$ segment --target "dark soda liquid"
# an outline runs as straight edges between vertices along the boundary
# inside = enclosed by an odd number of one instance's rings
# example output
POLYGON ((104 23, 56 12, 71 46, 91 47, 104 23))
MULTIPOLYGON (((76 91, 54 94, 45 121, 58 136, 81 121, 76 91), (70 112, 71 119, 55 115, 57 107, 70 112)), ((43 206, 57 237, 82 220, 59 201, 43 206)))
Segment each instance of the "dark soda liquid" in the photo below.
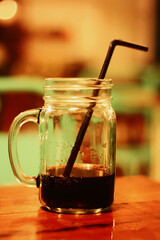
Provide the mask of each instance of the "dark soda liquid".
POLYGON ((40 198, 42 204, 46 206, 53 211, 56 208, 60 208, 91 209, 96 209, 101 208, 105 209, 109 207, 113 202, 114 190, 114 183, 115 175, 108 172, 110 171, 104 171, 103 166, 97 166, 90 164, 85 164, 79 165, 73 167, 71 177, 63 177, 62 175, 65 167, 59 168, 53 168, 49 169, 48 173, 44 175, 41 175, 40 198), (58 176, 55 175, 58 174, 58 176))

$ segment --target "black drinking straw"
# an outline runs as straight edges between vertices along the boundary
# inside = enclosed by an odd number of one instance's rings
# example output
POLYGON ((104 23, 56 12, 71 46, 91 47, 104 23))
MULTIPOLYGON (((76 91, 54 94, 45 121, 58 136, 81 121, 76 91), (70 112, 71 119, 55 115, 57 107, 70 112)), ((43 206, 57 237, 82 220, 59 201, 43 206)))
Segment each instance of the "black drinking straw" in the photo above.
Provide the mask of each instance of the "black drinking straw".
MULTIPOLYGON (((69 158, 63 174, 64 177, 69 177, 73 166, 80 148, 82 142, 86 131, 93 113, 93 108, 96 104, 96 102, 92 103, 91 103, 86 114, 84 119, 77 136, 74 147, 73 147, 69 158)), ((114 40, 110 43, 109 48, 107 54, 100 73, 98 79, 104 79, 114 50, 117 45, 135 49, 144 51, 148 51, 148 48, 140 45, 135 44, 121 40, 114 40)), ((93 92, 93 97, 94 97, 98 96, 99 90, 100 89, 95 89, 93 92)), ((101 81, 97 81, 97 85, 99 85, 101 81)))

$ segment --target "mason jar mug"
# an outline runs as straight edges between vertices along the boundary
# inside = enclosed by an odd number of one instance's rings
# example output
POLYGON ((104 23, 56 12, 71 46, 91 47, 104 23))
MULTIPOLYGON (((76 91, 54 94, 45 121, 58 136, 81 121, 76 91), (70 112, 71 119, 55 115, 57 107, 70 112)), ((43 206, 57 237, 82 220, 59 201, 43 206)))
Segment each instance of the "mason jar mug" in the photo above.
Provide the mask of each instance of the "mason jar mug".
POLYGON ((39 109, 31 109, 19 114, 13 121, 9 133, 9 156, 13 172, 16 178, 21 182, 29 186, 37 186, 39 189, 39 199, 43 206, 51 211, 62 213, 74 213, 78 214, 93 213, 97 213, 107 211, 113 202, 114 194, 116 137, 116 116, 115 112, 111 106, 111 101, 112 81, 107 79, 77 78, 50 78, 45 79, 44 90, 44 106, 39 109), (21 167, 19 162, 17 150, 17 139, 21 126, 27 122, 33 122, 38 124, 40 141, 40 155, 39 172, 37 176, 33 177, 26 176, 21 167))

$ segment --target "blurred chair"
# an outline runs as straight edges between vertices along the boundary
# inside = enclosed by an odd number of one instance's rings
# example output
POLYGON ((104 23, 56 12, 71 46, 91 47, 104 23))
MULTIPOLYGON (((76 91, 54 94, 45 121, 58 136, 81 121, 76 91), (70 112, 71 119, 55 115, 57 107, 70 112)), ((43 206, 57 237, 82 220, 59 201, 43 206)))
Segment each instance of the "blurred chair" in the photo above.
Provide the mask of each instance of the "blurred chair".
MULTIPOLYGON (((8 133, 11 123, 16 116, 21 112, 26 110, 43 106, 43 79, 39 78, 29 77, 1 77, 0 80, 0 185, 13 184, 17 183, 13 175, 9 160, 8 149, 8 133)), ((18 152, 20 161, 23 168, 27 175, 33 176, 38 174, 39 154, 39 144, 38 127, 32 126, 32 122, 31 125, 23 129, 20 132, 18 139, 18 152)))
POLYGON ((156 101, 152 100, 153 101, 152 110, 152 117, 151 136, 151 155, 150 174, 151 178, 155 180, 160 182, 160 163, 159 159, 160 153, 160 107, 160 63, 159 62, 151 64, 145 69, 145 70, 142 75, 142 83, 145 89, 149 89, 155 92, 156 101))
POLYGON ((145 88, 139 84, 135 84, 133 85, 128 85, 114 86, 113 91, 113 106, 116 112, 117 116, 117 152, 116 156, 117 166, 117 175, 135 175, 139 174, 150 175, 151 160, 153 153, 153 149, 151 145, 152 142, 151 137, 151 131, 153 123, 153 109, 156 102, 156 95, 154 90, 150 88, 145 88))

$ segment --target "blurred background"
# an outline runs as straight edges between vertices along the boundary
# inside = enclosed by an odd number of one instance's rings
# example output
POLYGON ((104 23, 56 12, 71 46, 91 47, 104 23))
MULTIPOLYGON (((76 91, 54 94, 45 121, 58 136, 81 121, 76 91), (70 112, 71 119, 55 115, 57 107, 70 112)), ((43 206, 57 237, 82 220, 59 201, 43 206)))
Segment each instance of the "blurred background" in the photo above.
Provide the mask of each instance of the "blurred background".
MULTIPOLYGON (((160 181, 160 150, 159 146, 160 140, 160 64, 160 0, 136 0, 132 1, 124 0, 84 0, 78 1, 66 0, 0 0, 0 7, 0 156, 0 184, 16 183, 8 161, 8 131, 13 118, 22 111, 32 108, 43 106, 43 81, 45 77, 98 77, 102 65, 110 42, 114 39, 121 39, 149 47, 148 53, 117 46, 113 55, 106 77, 113 79, 113 99, 112 104, 117 114, 117 176, 143 174, 149 176, 155 180, 160 181)), ((33 130, 34 126, 24 128, 19 142, 20 156, 23 160, 22 165, 27 173, 36 175, 38 171, 38 158, 39 150, 38 129, 34 129, 35 135, 32 139, 28 133, 30 128, 33 130)))

